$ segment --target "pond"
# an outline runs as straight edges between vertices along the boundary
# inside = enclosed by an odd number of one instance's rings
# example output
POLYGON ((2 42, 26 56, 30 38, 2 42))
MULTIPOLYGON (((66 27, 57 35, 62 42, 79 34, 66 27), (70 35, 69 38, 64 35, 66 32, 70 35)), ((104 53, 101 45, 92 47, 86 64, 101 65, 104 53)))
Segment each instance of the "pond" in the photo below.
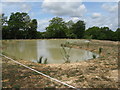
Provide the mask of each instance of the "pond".
MULTIPOLYGON (((64 60, 65 53, 62 47, 61 48, 61 44, 65 43, 66 42, 71 42, 69 43, 73 42, 71 43, 78 42, 85 43, 85 40, 79 40, 73 39, 75 40, 67 39, 54 39, 46 40, 42 39, 44 40, 11 40, 3 41, 3 52, 7 53, 8 55, 16 57, 18 59, 31 60, 29 61, 37 62, 41 56, 42 58, 42 64, 47 58, 47 62, 48 64, 65 63, 65 58, 64 60)), ((70 62, 78 62, 82 60, 86 60, 94 58, 93 57, 93 55, 97 55, 95 56, 98 57, 98 55, 89 51, 87 51, 85 50, 72 48, 70 49, 66 47, 65 49, 67 53, 69 49, 69 58, 70 62)))

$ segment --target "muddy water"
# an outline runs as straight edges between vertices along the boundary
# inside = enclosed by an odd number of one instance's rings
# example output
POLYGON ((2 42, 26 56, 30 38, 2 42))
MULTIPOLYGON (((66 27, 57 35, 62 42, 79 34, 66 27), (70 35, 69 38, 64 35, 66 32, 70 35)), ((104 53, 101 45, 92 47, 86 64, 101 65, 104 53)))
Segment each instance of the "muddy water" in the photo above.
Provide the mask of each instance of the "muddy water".
MULTIPOLYGON (((23 59, 28 60, 35 62, 37 62, 41 56, 42 58, 42 64, 47 58, 47 63, 53 64, 54 63, 64 63, 65 61, 65 52, 61 46, 62 43, 68 42, 72 43, 77 42, 85 43, 85 41, 83 40, 62 40, 56 39, 58 40, 14 40, 4 41, 3 44, 3 52, 7 53, 7 54, 15 57, 19 59, 23 59)), ((78 49, 73 49, 75 48, 69 49, 71 48, 65 48, 65 49, 68 54, 69 51, 69 58, 70 62, 77 62, 83 60, 87 60, 93 58, 93 55, 96 55, 98 58, 98 55, 89 51, 78 49)))

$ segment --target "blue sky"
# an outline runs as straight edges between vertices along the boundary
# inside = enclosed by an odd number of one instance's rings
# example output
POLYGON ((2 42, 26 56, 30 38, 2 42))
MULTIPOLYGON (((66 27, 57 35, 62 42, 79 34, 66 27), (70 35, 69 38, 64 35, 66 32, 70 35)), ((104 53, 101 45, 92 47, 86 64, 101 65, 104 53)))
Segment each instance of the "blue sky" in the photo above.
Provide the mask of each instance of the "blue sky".
MULTIPOLYGON (((79 20, 84 20, 86 24, 86 28, 88 28, 94 26, 98 26, 100 27, 107 26, 114 31, 115 31, 118 26, 118 3, 116 2, 48 2, 48 0, 44 0, 41 2, 12 2, 12 0, 11 0, 8 3, 9 0, 6 1, 8 2, 5 2, 0 3, 2 6, 2 11, 0 11, 0 13, 5 13, 6 16, 11 16, 9 15, 13 12, 27 12, 31 18, 32 19, 37 19, 38 23, 38 31, 42 31, 41 32, 45 31, 45 26, 46 28, 49 24, 49 20, 56 16, 62 17, 66 22, 70 20, 74 20, 72 21, 77 22, 79 20)), ((20 0, 16 0, 18 1, 20 0)))

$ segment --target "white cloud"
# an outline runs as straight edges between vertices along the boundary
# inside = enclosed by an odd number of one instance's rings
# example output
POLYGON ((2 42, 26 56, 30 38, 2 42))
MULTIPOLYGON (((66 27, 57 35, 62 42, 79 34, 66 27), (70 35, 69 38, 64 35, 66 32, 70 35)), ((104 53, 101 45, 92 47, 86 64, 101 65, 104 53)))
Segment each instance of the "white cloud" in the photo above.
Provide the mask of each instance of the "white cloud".
POLYGON ((79 16, 79 17, 84 15, 84 14, 87 10, 85 6, 85 5, 80 2, 47 2, 50 0, 44 0, 42 4, 43 13, 44 12, 48 13, 48 12, 54 15, 60 16, 64 16, 62 15, 67 16, 79 16))
POLYGON ((2 3, 0 3, 0 15, 2 12, 2 3))
MULTIPOLYGON (((119 2, 119 0, 47 0, 45 1, 52 2, 65 2, 63 1, 70 2, 82 2, 80 1, 89 2, 119 2)), ((0 0, 3 2, 42 2, 44 0, 0 0)))
MULTIPOLYGON (((118 17, 117 19, 115 15, 113 16, 107 17, 109 16, 102 15, 102 16, 98 18, 94 18, 94 19, 91 17, 84 17, 80 18, 76 17, 62 17, 65 22, 69 22, 67 21, 71 20, 76 23, 78 20, 83 20, 86 24, 86 29, 90 28, 89 27, 95 26, 102 27, 106 27, 104 26, 108 27, 114 31, 118 28, 118 17)), ((49 25, 49 20, 53 19, 51 18, 47 19, 44 19, 38 20, 38 30, 43 32, 44 30, 45 32, 45 28, 49 25)))
POLYGON ((94 19, 101 17, 101 13, 93 13, 92 16, 93 20, 94 19))
POLYGON ((98 18, 93 19, 92 17, 87 17, 85 20, 87 29, 88 28, 94 26, 102 27, 106 26, 115 31, 117 29, 118 25, 118 19, 116 15, 110 16, 108 18, 107 14, 105 17, 105 15, 101 15, 103 16, 98 18))
POLYGON ((49 25, 49 20, 51 19, 42 19, 38 20, 38 31, 44 32, 46 27, 49 25))
POLYGON ((27 12, 28 13, 31 9, 30 5, 26 4, 23 4, 21 5, 21 9, 23 12, 27 12))
POLYGON ((102 6, 102 8, 111 13, 118 11, 118 4, 116 3, 117 4, 109 3, 104 3, 102 6))
POLYGON ((24 1, 26 0, 2 0, 2 2, 19 2, 24 1))

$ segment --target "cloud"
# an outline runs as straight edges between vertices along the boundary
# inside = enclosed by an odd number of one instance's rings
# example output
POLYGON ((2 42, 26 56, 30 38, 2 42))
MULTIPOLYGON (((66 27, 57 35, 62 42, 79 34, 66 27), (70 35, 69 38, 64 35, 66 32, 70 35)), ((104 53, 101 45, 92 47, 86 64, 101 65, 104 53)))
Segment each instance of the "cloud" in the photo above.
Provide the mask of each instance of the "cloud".
POLYGON ((118 11, 118 4, 110 3, 104 3, 102 6, 103 9, 111 13, 118 11))
POLYGON ((31 6, 27 4, 23 4, 21 5, 21 9, 23 12, 27 12, 27 13, 31 10, 31 6))
POLYGON ((51 19, 41 19, 36 21, 38 21, 38 31, 43 32, 44 32, 46 27, 49 25, 49 20, 51 19))
POLYGON ((0 3, 0 16, 2 13, 2 3, 0 3))
POLYGON ((93 13, 92 16, 93 20, 94 19, 101 17, 101 13, 93 13))
POLYGON ((86 23, 86 28, 92 27, 93 26, 104 27, 108 27, 114 31, 118 28, 118 19, 116 15, 110 16, 109 17, 106 15, 102 15, 102 17, 97 18, 93 19, 92 17, 86 17, 85 21, 86 23))
POLYGON ((26 0, 2 0, 2 2, 19 2, 24 1, 26 0))
MULTIPOLYGON (((102 15, 102 16, 98 18, 94 18, 94 19, 91 17, 84 17, 80 18, 76 17, 62 17, 65 22, 69 22, 67 21, 71 20, 75 23, 79 20, 83 20, 86 24, 86 29, 89 29, 87 28, 95 26, 102 27, 108 27, 112 30, 115 31, 118 27, 118 19, 115 15, 113 16, 107 17, 109 16, 102 15)), ((45 31, 45 29, 49 24, 49 20, 53 19, 51 18, 47 18, 49 19, 44 19, 38 20, 38 31, 42 31, 41 32, 45 31)))
POLYGON ((48 0, 44 0, 42 4, 43 13, 44 12, 48 13, 48 12, 54 15, 61 16, 79 16, 79 17, 84 15, 84 14, 87 10, 85 6, 85 5, 80 2, 79 3, 77 2, 48 2, 48 0))

